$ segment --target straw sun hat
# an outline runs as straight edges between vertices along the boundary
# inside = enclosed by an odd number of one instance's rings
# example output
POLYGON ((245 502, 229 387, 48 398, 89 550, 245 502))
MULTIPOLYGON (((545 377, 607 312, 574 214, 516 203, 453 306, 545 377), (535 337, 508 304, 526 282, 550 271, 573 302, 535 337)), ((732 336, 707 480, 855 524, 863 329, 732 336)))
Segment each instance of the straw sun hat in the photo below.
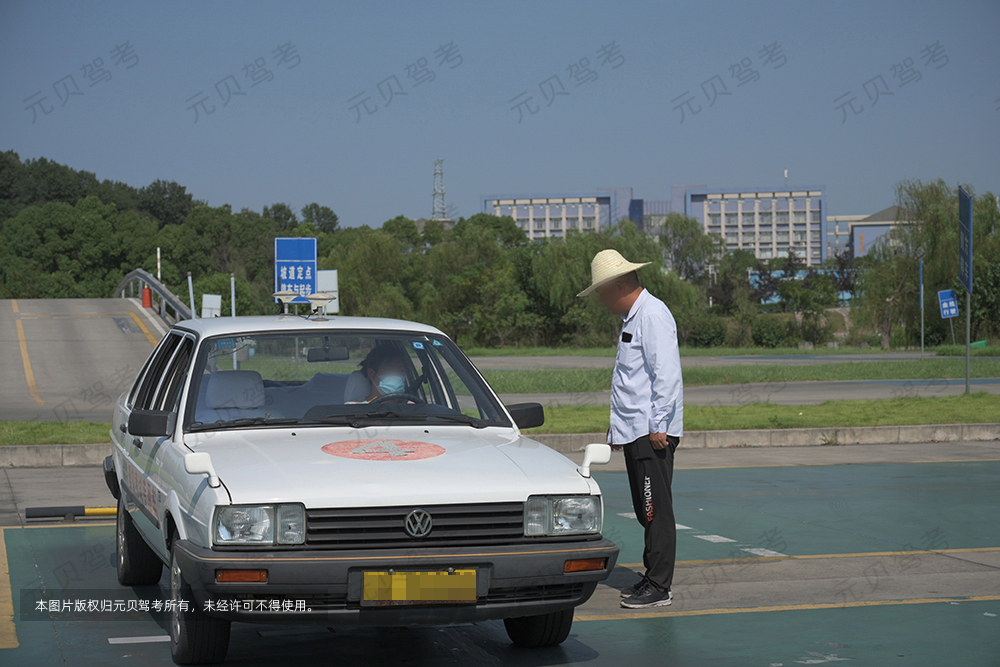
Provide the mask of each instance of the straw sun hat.
POLYGON ((608 249, 597 253, 592 261, 591 267, 592 277, 592 284, 577 295, 581 297, 587 296, 598 287, 632 271, 647 266, 651 262, 639 263, 628 262, 617 250, 608 249))

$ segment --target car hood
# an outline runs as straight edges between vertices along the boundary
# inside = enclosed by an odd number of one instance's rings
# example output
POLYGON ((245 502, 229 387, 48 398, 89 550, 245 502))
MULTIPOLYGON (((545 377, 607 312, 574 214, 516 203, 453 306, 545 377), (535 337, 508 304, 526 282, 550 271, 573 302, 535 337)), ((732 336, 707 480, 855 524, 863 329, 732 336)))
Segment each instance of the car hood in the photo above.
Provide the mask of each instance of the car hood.
POLYGON ((524 501, 531 494, 577 494, 600 493, 595 482, 580 475, 572 461, 549 448, 508 428, 474 429, 464 425, 398 426, 355 429, 345 427, 271 428, 220 431, 185 434, 185 442, 191 449, 210 453, 214 467, 234 503, 300 502, 309 508, 380 506, 415 504, 524 501))

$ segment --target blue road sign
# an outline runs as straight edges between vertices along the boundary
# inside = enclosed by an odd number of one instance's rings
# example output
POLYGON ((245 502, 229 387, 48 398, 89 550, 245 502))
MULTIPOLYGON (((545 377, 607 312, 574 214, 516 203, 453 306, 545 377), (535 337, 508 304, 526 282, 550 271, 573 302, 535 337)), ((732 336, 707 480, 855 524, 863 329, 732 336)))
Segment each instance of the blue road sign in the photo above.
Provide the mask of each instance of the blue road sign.
POLYGON ((301 295, 290 303, 310 303, 304 297, 316 292, 317 248, 317 239, 309 237, 305 238, 293 238, 281 237, 275 239, 275 291, 291 290, 301 295))
POLYGON ((942 318, 946 318, 957 317, 958 313, 957 300, 953 291, 954 290, 943 290, 938 292, 939 305, 942 318))
POLYGON ((973 290, 972 246, 973 242, 972 211, 972 197, 960 187, 959 192, 959 245, 960 249, 959 266, 959 275, 960 281, 971 295, 973 290))

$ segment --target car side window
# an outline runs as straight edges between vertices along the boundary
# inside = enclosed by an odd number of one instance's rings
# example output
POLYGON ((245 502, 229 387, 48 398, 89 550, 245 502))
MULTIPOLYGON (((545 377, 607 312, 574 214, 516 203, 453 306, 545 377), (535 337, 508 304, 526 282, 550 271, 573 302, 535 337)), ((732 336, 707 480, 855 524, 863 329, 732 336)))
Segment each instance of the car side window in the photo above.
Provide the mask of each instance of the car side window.
POLYGON ((134 404, 135 400, 151 362, 155 358, 160 354, 161 350, 169 341, 169 334, 160 339, 156 346, 144 362, 131 387, 126 402, 126 406, 130 409, 134 404))
POLYGON ((165 372, 163 381, 151 402, 151 410, 172 411, 176 408, 182 386, 188 373, 193 345, 193 340, 185 336, 176 349, 169 367, 165 372))
POLYGON ((169 332, 149 363, 145 375, 139 384, 133 402, 134 407, 141 409, 150 409, 150 405, 156 390, 160 383, 167 365, 181 340, 181 336, 174 332, 169 332))

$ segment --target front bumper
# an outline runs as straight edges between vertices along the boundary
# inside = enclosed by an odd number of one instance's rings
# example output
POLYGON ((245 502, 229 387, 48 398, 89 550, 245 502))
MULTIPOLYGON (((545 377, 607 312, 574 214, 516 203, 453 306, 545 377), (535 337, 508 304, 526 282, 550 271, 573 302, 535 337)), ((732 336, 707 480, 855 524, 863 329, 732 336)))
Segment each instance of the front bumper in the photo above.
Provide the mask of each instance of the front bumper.
POLYGON ((174 546, 184 578, 190 585, 198 608, 215 617, 247 622, 273 623, 277 622, 364 625, 437 625, 543 614, 572 608, 584 603, 615 566, 619 550, 613 542, 603 538, 568 542, 540 542, 536 544, 482 547, 403 549, 354 551, 296 550, 254 551, 215 551, 181 539, 174 546), (363 571, 432 571, 450 568, 477 570, 477 601, 473 604, 416 604, 373 607, 361 605, 363 571), (216 582, 218 569, 265 569, 269 572, 265 583, 216 582), (604 570, 563 573, 566 560, 608 558, 604 570), (294 604, 303 599, 305 610, 294 610, 294 604), (287 610, 274 610, 275 601, 287 610), (207 601, 212 601, 212 610, 206 610, 207 601))

